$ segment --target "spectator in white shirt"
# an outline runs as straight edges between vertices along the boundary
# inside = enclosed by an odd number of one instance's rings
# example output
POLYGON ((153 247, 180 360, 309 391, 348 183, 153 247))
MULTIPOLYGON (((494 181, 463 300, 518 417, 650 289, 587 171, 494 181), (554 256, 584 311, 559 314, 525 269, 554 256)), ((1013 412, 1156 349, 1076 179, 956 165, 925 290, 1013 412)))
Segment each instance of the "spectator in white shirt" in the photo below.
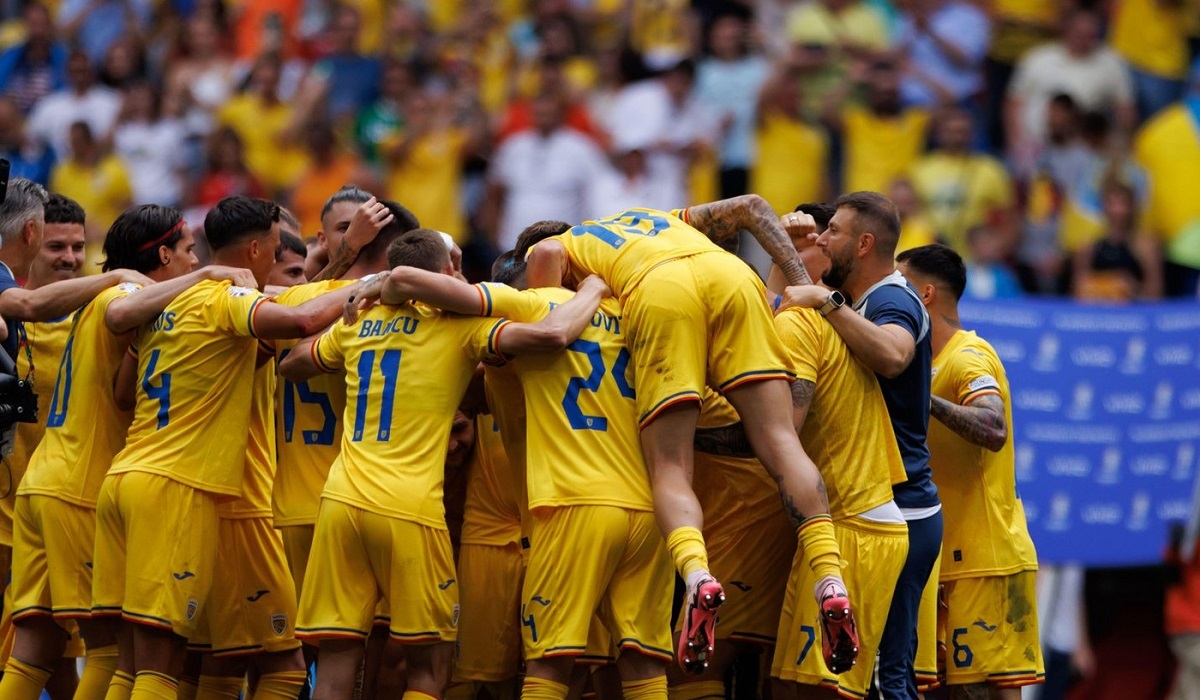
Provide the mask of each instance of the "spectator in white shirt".
POLYGON ((1031 50, 1017 64, 1014 76, 1009 86, 1005 111, 1005 121, 1011 164, 1020 176, 1028 173, 1046 142, 1046 115, 1049 102, 1056 94, 1065 94, 1071 97, 1082 112, 1107 112, 1115 115, 1117 126, 1123 130, 1131 129, 1136 117, 1131 78, 1125 64, 1119 55, 1101 43, 1101 23, 1098 14, 1088 10, 1075 10, 1066 18, 1062 39, 1031 50))
POLYGON ((564 125, 566 102, 562 93, 548 92, 538 95, 533 104, 534 128, 517 133, 505 141, 493 158, 488 178, 487 195, 481 222, 499 252, 514 248, 518 234, 527 226, 541 220, 557 220, 578 223, 586 218, 588 184, 605 165, 603 153, 588 137, 564 125))
POLYGON ((186 164, 185 146, 187 131, 178 114, 178 106, 166 111, 174 113, 165 116, 159 96, 148 83, 137 83, 129 88, 121 114, 112 136, 114 150, 124 164, 131 180, 134 204, 158 204, 177 207, 181 204, 183 185, 183 171, 186 164))
POLYGON ((94 69, 88 56, 80 51, 74 51, 69 58, 67 65, 67 88, 50 94, 40 100, 29 116, 28 123, 30 135, 41 142, 50 145, 62 160, 70 156, 69 139, 70 126, 78 121, 86 122, 94 134, 103 135, 110 133, 121 107, 122 101, 119 93, 96 83, 94 69))
POLYGON ((628 144, 615 146, 612 167, 603 168, 589 183, 587 211, 585 218, 590 219, 602 218, 635 207, 642 207, 667 210, 684 206, 677 198, 678 190, 669 183, 653 175, 649 165, 649 159, 645 145, 628 144))

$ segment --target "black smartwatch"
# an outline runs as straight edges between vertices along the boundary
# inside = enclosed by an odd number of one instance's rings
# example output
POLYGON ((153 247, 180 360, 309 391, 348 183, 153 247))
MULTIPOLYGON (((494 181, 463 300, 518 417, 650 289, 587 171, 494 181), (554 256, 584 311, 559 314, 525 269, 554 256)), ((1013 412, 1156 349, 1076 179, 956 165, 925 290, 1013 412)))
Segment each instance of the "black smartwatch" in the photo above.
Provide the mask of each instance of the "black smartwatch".
POLYGON ((843 294, 837 290, 832 290, 826 301, 818 310, 823 317, 828 315, 831 312, 843 306, 846 300, 843 294))

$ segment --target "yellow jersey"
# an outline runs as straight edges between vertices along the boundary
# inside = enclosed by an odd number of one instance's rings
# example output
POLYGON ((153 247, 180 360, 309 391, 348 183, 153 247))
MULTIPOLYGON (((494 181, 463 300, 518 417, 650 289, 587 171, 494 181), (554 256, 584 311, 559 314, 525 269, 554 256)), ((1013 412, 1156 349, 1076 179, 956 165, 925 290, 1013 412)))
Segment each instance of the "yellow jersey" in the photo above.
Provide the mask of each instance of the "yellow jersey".
POLYGON ((791 367, 798 379, 812 381, 815 388, 800 437, 805 450, 818 467, 827 491, 831 515, 836 521, 857 515, 892 501, 892 485, 908 481, 884 399, 874 373, 856 360, 835 330, 815 309, 792 308, 775 317, 775 326, 786 348, 791 367))
POLYGON ((1003 448, 998 453, 969 442, 935 419, 930 421, 928 436, 930 463, 943 505, 945 524, 940 578, 944 581, 972 577, 1005 575, 1037 568, 1037 558, 1015 482, 1015 472, 1011 396, 1005 370, 993 348, 973 332, 959 330, 932 361, 932 395, 962 406, 983 395, 998 395, 1004 403, 1009 435, 1003 448))
POLYGON ((521 535, 521 513, 518 502, 518 489, 516 475, 511 468, 506 456, 498 422, 490 415, 482 414, 476 417, 474 453, 468 472, 461 543, 468 544, 503 546, 519 542, 521 535))
POLYGON ((228 519, 272 518, 272 494, 277 462, 274 405, 277 381, 275 361, 272 357, 254 371, 251 409, 243 471, 242 495, 238 499, 219 504, 218 513, 220 517, 228 519))
POLYGON ((41 364, 36 352, 49 324, 25 324, 31 345, 35 350, 35 363, 43 368, 37 376, 52 382, 52 389, 43 393, 39 387, 39 414, 44 422, 45 435, 29 460, 29 467, 18 494, 51 496, 81 507, 95 508, 101 484, 115 456, 124 445, 132 414, 117 407, 113 394, 114 378, 129 344, 128 336, 112 334, 104 322, 106 311, 112 302, 139 289, 137 284, 122 284, 106 290, 63 322, 54 324, 53 336, 64 332, 60 360, 52 364, 41 364), (47 404, 44 412, 40 405, 44 400, 47 404))
MULTIPOLYGON (((275 412, 276 420, 277 468, 272 498, 275 527, 315 524, 321 495, 330 467, 340 451, 342 432, 342 417, 346 405, 344 373, 320 375, 303 382, 281 380, 277 383, 275 412)), ((298 306, 328 292, 356 283, 352 280, 330 280, 299 285, 289 288, 276 297, 275 302, 289 306, 298 306)), ((295 340, 275 340, 276 358, 281 361, 297 344, 295 340)))
POLYGON ((988 223, 994 212, 1007 209, 1013 205, 1014 195, 1013 183, 1002 163, 991 156, 978 154, 962 156, 933 151, 915 164, 911 173, 912 183, 938 233, 951 248, 962 251, 969 250, 966 241, 967 232, 974 226, 988 223))
MULTIPOLYGON (((777 485, 757 458, 713 454, 696 450, 694 458, 695 464, 693 488, 704 512, 704 530, 708 533, 726 533, 751 527, 760 522, 777 517, 781 511, 781 501, 777 485)), ((729 402, 710 388, 706 388, 698 428, 724 427, 739 423, 741 419, 729 402)))
POLYGON ((388 176, 387 188, 391 199, 405 203, 423 226, 448 233, 461 245, 467 242, 466 216, 459 195, 463 173, 463 153, 470 137, 466 129, 452 127, 433 130, 416 138, 405 158, 394 166, 388 176))
POLYGON ((445 451, 455 413, 478 362, 496 353, 492 341, 507 321, 450 315, 430 308, 409 303, 397 306, 375 306, 360 317, 352 326, 339 321, 313 344, 313 359, 321 369, 331 372, 345 368, 347 398, 341 451, 331 468, 322 496, 381 515, 410 521, 441 530, 446 529, 443 501, 445 451))
POLYGON ((763 114, 757 131, 758 157, 750 171, 750 190, 762 196, 777 213, 791 212, 797 204, 823 200, 828 146, 824 133, 777 111, 763 114), (797 162, 807 163, 807 167, 796 167, 797 162))
POLYGON ((241 139, 245 147, 245 163, 251 172, 270 191, 290 188, 301 177, 308 162, 308 157, 301 147, 287 143, 282 137, 294 117, 293 107, 286 102, 266 103, 257 96, 249 93, 243 93, 228 100, 218 111, 216 117, 219 125, 231 127, 241 139))
POLYGON ((526 418, 524 392, 516 371, 509 365, 498 365, 485 364, 484 369, 484 385, 487 403, 493 419, 500 432, 500 437, 515 490, 514 494, 522 527, 522 536, 527 536, 530 523, 528 516, 529 509, 525 475, 526 471, 526 418))
MULTIPOLYGON (((606 505, 649 512, 653 507, 649 478, 641 450, 632 379, 629 375, 631 355, 625 344, 620 306, 615 300, 606 298, 581 336, 560 353, 520 355, 510 361, 520 377, 525 396, 527 420, 526 481, 530 509, 576 505, 606 505)), ((486 291, 493 313, 509 318, 535 321, 548 314, 553 307, 570 299, 574 293, 563 289, 538 289, 521 292, 506 286, 485 283, 478 286, 486 291)))
POLYGON ((234 286, 229 282, 201 281, 175 298, 152 324, 142 327, 130 349, 138 357, 138 384, 136 405, 125 447, 115 458, 109 474, 137 471, 158 474, 219 497, 236 498, 242 494, 243 471, 254 392, 254 377, 258 344, 254 335, 253 316, 267 297, 256 290, 234 286))
POLYGON ((887 193, 893 180, 906 175, 924 152, 931 114, 921 109, 908 109, 893 117, 879 116, 862 107, 853 105, 846 108, 843 116, 846 150, 843 178, 845 191, 850 192, 864 190, 887 193))
POLYGON ((569 257, 570 279, 578 281, 590 274, 596 274, 606 282, 618 299, 623 299, 653 267, 670 260, 707 252, 725 252, 702 233, 685 222, 686 211, 676 210, 669 213, 657 210, 634 208, 600 220, 587 221, 554 238, 565 247, 569 257))

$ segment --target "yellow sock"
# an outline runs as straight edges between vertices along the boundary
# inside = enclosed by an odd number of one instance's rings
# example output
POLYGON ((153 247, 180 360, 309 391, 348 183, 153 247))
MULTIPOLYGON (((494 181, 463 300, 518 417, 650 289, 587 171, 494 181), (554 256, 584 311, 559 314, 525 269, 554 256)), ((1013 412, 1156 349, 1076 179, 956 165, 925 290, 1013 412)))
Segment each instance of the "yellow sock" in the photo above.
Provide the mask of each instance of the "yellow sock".
POLYGON ((402 696, 402 700, 440 700, 437 698, 429 694, 418 691, 406 690, 402 696))
POLYGON ((52 670, 22 662, 14 657, 9 657, 0 686, 0 700, 38 700, 47 682, 52 674, 52 670))
POLYGON ((669 688, 668 693, 670 700, 725 700, 725 684, 720 681, 701 681, 684 683, 669 688))
POLYGON ((196 700, 198 689, 198 678, 180 677, 176 696, 178 700, 196 700))
POLYGON ((139 671, 135 677, 130 700, 176 700, 178 683, 175 679, 165 674, 153 671, 139 671))
POLYGON ((130 700, 131 695, 134 684, 134 677, 127 673, 118 670, 114 674, 106 694, 104 700, 130 700))
POLYGON ((74 700, 104 700, 117 666, 118 651, 116 644, 100 647, 86 649, 86 660, 83 672, 74 695, 74 700))
POLYGON ((285 671, 263 674, 259 679, 253 700, 296 700, 303 690, 307 675, 304 671, 285 671))
POLYGON ((521 691, 521 700, 564 700, 567 696, 569 689, 567 685, 544 679, 526 676, 521 691))
POLYGON ((637 681, 625 681, 621 682, 622 693, 624 700, 667 700, 668 696, 667 680, 665 674, 651 678, 637 681))
POLYGON ((242 690, 244 682, 243 677, 201 675, 197 687, 196 700, 238 700, 242 690))
POLYGON ((797 530, 799 545, 818 582, 829 575, 841 578, 840 551, 834 532, 831 516, 826 513, 806 518, 797 530))
POLYGON ((692 574, 703 571, 707 572, 709 568, 706 548, 702 533, 695 527, 681 527, 672 531, 667 537, 667 546, 677 570, 689 584, 692 574))

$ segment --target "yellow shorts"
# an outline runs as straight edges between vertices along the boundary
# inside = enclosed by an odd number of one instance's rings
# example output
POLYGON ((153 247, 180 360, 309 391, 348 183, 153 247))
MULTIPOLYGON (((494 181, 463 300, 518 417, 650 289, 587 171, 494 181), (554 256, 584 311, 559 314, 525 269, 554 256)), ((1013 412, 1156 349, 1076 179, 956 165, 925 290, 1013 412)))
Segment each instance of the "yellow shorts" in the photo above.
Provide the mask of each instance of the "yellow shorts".
POLYGON ((886 622, 894 590, 908 553, 907 525, 897 523, 878 523, 857 517, 834 521, 835 536, 843 556, 853 552, 853 560, 842 559, 843 576, 853 608, 859 639, 858 663, 849 671, 835 676, 824 663, 820 633, 819 610, 814 595, 816 578, 800 550, 796 554, 779 624, 778 639, 771 670, 772 677, 808 685, 820 685, 834 690, 844 697, 865 698, 872 679, 875 659, 886 622))
POLYGON ((12 577, 13 619, 34 615, 51 615, 62 624, 65 620, 91 616, 92 603, 92 551, 95 538, 95 511, 44 495, 23 495, 16 498, 12 577))
POLYGON ((526 660, 558 656, 583 656, 589 649, 589 632, 597 615, 611 634, 618 649, 635 651, 664 660, 672 659, 670 620, 674 573, 653 513, 608 506, 583 505, 539 509, 532 513, 532 548, 522 596, 522 631, 526 660))
POLYGON ((1040 647, 1036 603, 1036 571, 1024 571, 1012 575, 962 579, 944 582, 947 607, 947 628, 948 640, 946 674, 948 686, 987 682, 1005 688, 1017 687, 1043 682, 1045 673, 1040 647))
POLYGON ((460 550, 458 571, 461 612, 455 678, 462 680, 493 682, 514 678, 520 672, 521 654, 520 600, 524 566, 519 544, 513 543, 506 546, 463 544, 460 550))
POLYGON ((944 649, 940 635, 938 614, 939 610, 938 596, 941 556, 939 555, 923 592, 918 613, 917 633, 918 637, 917 653, 914 662, 914 670, 919 692, 925 692, 935 689, 942 684, 942 675, 938 662, 941 656, 940 647, 944 649))
POLYGON ((627 344, 633 351, 636 400, 640 424, 644 426, 669 406, 686 401, 700 401, 706 383, 724 392, 748 381, 792 378, 781 341, 777 338, 761 279, 744 261, 724 252, 712 252, 673 260, 653 268, 622 302, 629 329, 627 344))
POLYGON ((315 525, 292 525, 278 528, 281 535, 288 566, 292 576, 294 588, 298 597, 303 588, 303 584, 313 541, 315 525))
MULTIPOLYGON (((710 568, 724 584, 726 600, 720 609, 717 638, 768 645, 775 644, 779 621, 797 542, 795 527, 781 509, 775 517, 755 522, 749 527, 716 534, 706 541, 710 568)), ((675 629, 682 630, 682 615, 675 629)))
POLYGON ((378 514, 323 497, 321 503, 303 591, 296 633, 301 639, 342 638, 365 638, 373 627, 380 599, 388 603, 381 613, 390 615, 389 631, 392 639, 404 643, 455 642, 459 610, 457 578, 448 531, 378 514))
POLYGON ((215 571, 206 609, 189 644, 193 651, 209 652, 219 656, 286 651, 301 646, 294 633, 297 600, 291 576, 287 568, 282 539, 269 518, 221 519, 218 532, 219 542, 215 571))
POLYGON ((217 505, 211 495, 163 476, 141 472, 127 472, 105 477, 98 500, 92 590, 94 614, 119 614, 127 621, 167 629, 187 639, 193 635, 211 587, 216 557, 218 524, 217 505))

